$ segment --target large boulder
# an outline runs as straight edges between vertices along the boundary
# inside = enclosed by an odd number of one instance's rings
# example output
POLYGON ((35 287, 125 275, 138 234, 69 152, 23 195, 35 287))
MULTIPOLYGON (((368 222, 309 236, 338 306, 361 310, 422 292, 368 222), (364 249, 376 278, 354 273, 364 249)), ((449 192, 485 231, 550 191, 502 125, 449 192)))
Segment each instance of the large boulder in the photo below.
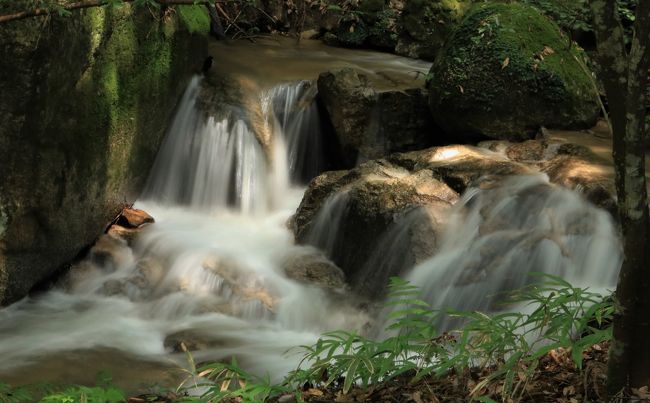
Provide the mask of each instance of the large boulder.
POLYGON ((94 8, 75 11, 67 18, 30 19, 0 24, 0 71, 0 173, 0 305, 8 304, 22 297, 35 285, 72 260, 93 241, 126 202, 134 200, 140 192, 164 135, 168 121, 192 73, 198 70, 207 52, 206 36, 209 29, 209 19, 203 7, 184 6, 163 17, 147 10, 136 11, 128 4, 120 8, 94 8))
POLYGON ((552 128, 587 128, 594 125, 599 112, 598 95, 583 62, 584 55, 563 36, 556 24, 532 7, 520 4, 488 4, 474 7, 452 34, 431 69, 428 83, 430 107, 436 123, 444 130, 462 140, 481 135, 497 139, 521 140, 533 138, 541 126, 552 128))
POLYGON ((460 20, 471 4, 470 0, 406 0, 398 23, 399 29, 399 34, 395 51, 398 54, 410 57, 433 61, 442 48, 447 37, 460 20))
POLYGON ((380 295, 388 282, 389 277, 432 255, 437 247, 438 234, 450 206, 458 199, 458 195, 443 182, 433 178, 430 171, 422 170, 413 172, 382 160, 368 162, 351 171, 325 174, 313 180, 291 224, 298 242, 313 245, 324 251, 331 260, 345 272, 348 281, 358 294, 371 297, 380 295))
POLYGON ((320 74, 318 81, 318 92, 332 123, 339 143, 342 149, 342 154, 345 164, 352 167, 358 161, 380 158, 391 153, 426 148, 434 143, 434 127, 426 106, 427 94, 422 88, 411 88, 396 90, 379 90, 372 87, 366 76, 349 67, 340 70, 330 71, 320 74))

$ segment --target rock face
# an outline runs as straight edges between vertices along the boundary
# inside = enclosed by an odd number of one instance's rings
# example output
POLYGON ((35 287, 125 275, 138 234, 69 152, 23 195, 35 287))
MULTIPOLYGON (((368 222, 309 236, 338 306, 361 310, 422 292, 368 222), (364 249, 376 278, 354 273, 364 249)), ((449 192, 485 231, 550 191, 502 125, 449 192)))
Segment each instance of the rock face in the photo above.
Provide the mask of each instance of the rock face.
POLYGON ((0 306, 21 298, 36 284, 70 261, 102 231, 102 227, 118 212, 125 200, 133 200, 140 191, 164 134, 168 120, 192 72, 199 68, 207 52, 205 37, 209 28, 209 19, 201 7, 179 7, 171 18, 157 19, 147 10, 135 12, 128 4, 121 8, 95 8, 79 11, 66 18, 52 17, 46 27, 41 27, 43 20, 31 19, 3 24, 0 28, 0 94, 0 171, 4 174, 0 186, 0 306))
POLYGON ((453 0, 406 0, 399 21, 399 34, 394 53, 410 57, 433 61, 443 46, 445 40, 454 27, 460 20, 469 7, 471 1, 453 0))
POLYGON ((342 149, 343 158, 346 165, 354 166, 356 162, 383 157, 390 153, 426 148, 434 143, 435 137, 433 124, 426 106, 427 94, 423 89, 415 88, 398 91, 378 91, 370 86, 366 77, 353 69, 346 68, 339 70, 326 72, 319 75, 318 84, 319 96, 327 111, 342 149))
POLYGON ((349 282, 355 291, 365 296, 376 296, 380 294, 388 282, 388 278, 414 263, 431 255, 436 248, 436 238, 448 208, 457 200, 458 195, 443 182, 434 178, 429 170, 411 171, 383 160, 367 162, 352 171, 327 173, 313 180, 292 222, 294 232, 298 242, 314 245, 325 251, 329 258, 344 271, 349 282))
POLYGON ((534 8, 519 4, 494 4, 475 7, 451 35, 431 69, 428 83, 430 107, 435 121, 443 130, 461 140, 478 135, 497 139, 520 140, 533 138, 541 126, 552 128, 588 128, 594 125, 599 112, 598 99, 590 78, 578 61, 584 57, 574 47, 570 47, 557 26, 534 8))

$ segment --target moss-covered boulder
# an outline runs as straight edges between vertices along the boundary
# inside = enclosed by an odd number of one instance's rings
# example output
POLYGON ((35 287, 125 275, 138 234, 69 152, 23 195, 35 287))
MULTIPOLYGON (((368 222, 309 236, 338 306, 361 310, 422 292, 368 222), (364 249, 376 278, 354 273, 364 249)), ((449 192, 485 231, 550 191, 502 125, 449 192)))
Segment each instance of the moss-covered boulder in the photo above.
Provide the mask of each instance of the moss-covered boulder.
POLYGON ((471 11, 450 37, 431 69, 428 83, 430 107, 436 122, 447 132, 461 139, 465 136, 473 137, 478 134, 498 139, 524 140, 533 137, 541 126, 556 128, 587 128, 594 125, 599 112, 598 98, 590 77, 580 61, 583 56, 562 34, 557 25, 532 7, 519 4, 479 5, 471 11))
POLYGON ((199 69, 207 52, 206 35, 209 29, 209 20, 202 7, 185 6, 157 14, 145 9, 137 11, 126 5, 120 8, 93 8, 77 11, 67 18, 29 19, 0 25, 0 170, 0 306, 9 303, 25 295, 32 287, 75 258, 81 250, 91 244, 124 203, 135 199, 146 179, 174 108, 191 74, 199 69))
POLYGON ((399 35, 395 49, 395 53, 410 57, 433 61, 443 46, 444 42, 452 30, 459 22, 471 4, 471 0, 406 0, 398 24, 399 35))

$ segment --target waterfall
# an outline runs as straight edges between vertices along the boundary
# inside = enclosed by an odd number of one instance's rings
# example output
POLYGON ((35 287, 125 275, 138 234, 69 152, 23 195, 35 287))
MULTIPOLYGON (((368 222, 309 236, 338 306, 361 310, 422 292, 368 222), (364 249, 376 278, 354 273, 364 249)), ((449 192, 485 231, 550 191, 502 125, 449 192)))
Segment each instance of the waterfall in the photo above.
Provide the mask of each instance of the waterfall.
POLYGON ((316 101, 317 89, 315 84, 309 81, 302 81, 296 84, 280 85, 276 86, 266 94, 267 104, 273 106, 273 112, 287 145, 286 149, 290 175, 294 181, 307 182, 324 170, 324 155, 322 141, 323 136, 322 125, 316 101))
MULTIPOLYGON (((156 224, 146 227, 133 246, 104 234, 88 256, 74 267, 58 287, 40 296, 30 297, 0 311, 0 377, 5 380, 28 378, 45 359, 68 364, 73 351, 83 351, 77 359, 90 364, 75 363, 52 370, 53 375, 69 371, 66 382, 81 380, 86 373, 102 370, 102 361, 94 358, 107 353, 128 367, 152 361, 164 366, 187 366, 180 342, 190 348, 196 362, 236 358, 243 367, 278 381, 290 370, 295 369, 301 357, 284 355, 289 348, 314 343, 322 332, 339 329, 359 330, 370 320, 339 294, 289 278, 285 272, 287 261, 315 252, 309 247, 295 245, 286 223, 301 199, 303 190, 297 183, 319 173, 320 133, 313 88, 309 82, 281 84, 256 95, 272 138, 268 148, 260 143, 241 105, 230 105, 220 118, 207 115, 198 104, 203 79, 195 76, 187 88, 151 172, 146 188, 136 206, 155 216, 156 224)), ((116 373, 116 381, 127 382, 116 373)))

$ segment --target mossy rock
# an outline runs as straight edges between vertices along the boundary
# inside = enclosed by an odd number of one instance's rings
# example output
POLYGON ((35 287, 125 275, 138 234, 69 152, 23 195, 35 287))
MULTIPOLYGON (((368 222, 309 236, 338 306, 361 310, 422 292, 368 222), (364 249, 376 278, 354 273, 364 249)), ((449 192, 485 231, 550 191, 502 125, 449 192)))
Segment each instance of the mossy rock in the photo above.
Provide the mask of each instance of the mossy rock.
POLYGON ((444 42, 452 30, 460 21, 471 5, 471 0, 406 0, 399 22, 400 30, 396 48, 396 52, 405 56, 430 60, 434 60, 437 54, 443 46, 444 42))
POLYGON ((520 140, 532 138, 540 127, 576 129, 587 128, 594 125, 599 112, 598 98, 591 78, 583 62, 584 55, 563 36, 558 26, 533 7, 519 4, 493 4, 474 7, 452 34, 431 69, 427 84, 429 91, 429 104, 435 120, 445 131, 462 139, 474 138, 477 134, 497 139, 520 140))
POLYGON ((0 110, 0 172, 4 173, 0 186, 0 306, 20 299, 33 287, 69 263, 86 247, 91 244, 126 202, 134 201, 140 193, 176 105, 192 74, 198 72, 207 52, 207 14, 202 6, 184 6, 166 15, 126 4, 119 8, 98 7, 75 11, 68 17, 52 16, 48 19, 28 19, 0 24, 0 78, 0 110))

